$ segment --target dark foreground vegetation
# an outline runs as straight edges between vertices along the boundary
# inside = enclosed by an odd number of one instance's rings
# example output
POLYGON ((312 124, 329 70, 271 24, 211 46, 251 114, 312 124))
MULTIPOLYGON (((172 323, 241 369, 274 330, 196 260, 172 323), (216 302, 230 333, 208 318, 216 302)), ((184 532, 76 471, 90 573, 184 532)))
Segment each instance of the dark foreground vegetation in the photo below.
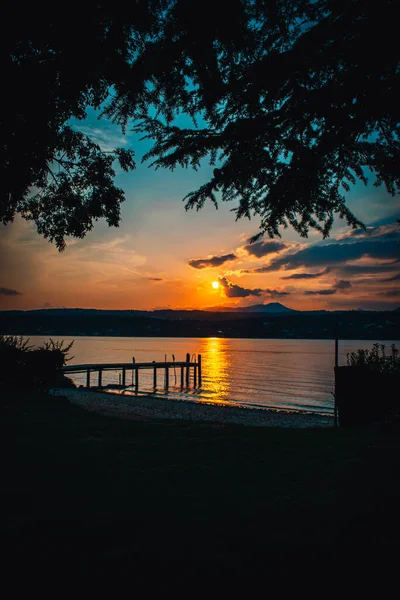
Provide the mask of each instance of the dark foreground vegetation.
POLYGON ((139 560, 198 564, 198 561, 233 564, 283 553, 298 545, 319 545, 339 547, 344 551, 354 547, 361 549, 400 542, 399 499, 400 439, 395 425, 382 425, 359 429, 327 429, 315 430, 271 429, 181 421, 125 420, 97 415, 71 405, 63 398, 50 397, 43 393, 8 393, 1 394, 1 438, 7 450, 2 471, 3 507, 1 528, 9 559, 21 565, 35 561, 47 566, 67 555, 75 563, 102 559, 128 562, 133 570, 139 560))
POLYGON ((45 341, 39 346, 31 345, 29 339, 22 336, 0 335, 0 390, 7 388, 10 389, 14 387, 27 390, 46 390, 52 387, 75 387, 72 381, 63 375, 62 368, 71 357, 67 358, 73 343, 66 344, 62 341, 54 341, 50 337, 49 341, 45 341))

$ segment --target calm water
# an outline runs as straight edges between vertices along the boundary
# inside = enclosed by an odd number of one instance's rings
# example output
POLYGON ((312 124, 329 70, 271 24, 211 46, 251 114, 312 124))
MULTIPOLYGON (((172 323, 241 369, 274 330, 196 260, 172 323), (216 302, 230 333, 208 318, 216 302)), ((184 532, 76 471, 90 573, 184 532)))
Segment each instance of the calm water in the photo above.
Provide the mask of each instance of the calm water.
MULTIPOLYGON (((308 411, 333 414, 334 366, 334 340, 231 339, 225 338, 138 338, 116 337, 54 337, 55 340, 75 341, 71 353, 74 357, 68 364, 130 362, 134 355, 136 362, 171 361, 174 354, 176 361, 184 361, 187 353, 192 355, 202 354, 202 387, 189 393, 180 391, 180 369, 170 370, 170 388, 167 394, 163 388, 163 380, 160 370, 158 376, 159 389, 155 393, 161 397, 218 403, 231 403, 262 408, 308 411)), ((359 348, 370 349, 374 341, 339 341, 339 365, 346 365, 346 354, 359 348)), ((152 373, 141 371, 139 390, 153 392, 152 373)), ((120 382, 118 372, 103 372, 103 385, 120 382)), ((78 374, 73 376, 76 383, 85 385, 86 376, 78 374)), ((45 337, 31 336, 31 343, 40 345, 45 337)), ((399 341, 383 341, 388 351, 392 342, 399 348, 399 341)), ((97 381, 94 373, 92 381, 97 381)), ((131 374, 127 375, 127 384, 131 374)))

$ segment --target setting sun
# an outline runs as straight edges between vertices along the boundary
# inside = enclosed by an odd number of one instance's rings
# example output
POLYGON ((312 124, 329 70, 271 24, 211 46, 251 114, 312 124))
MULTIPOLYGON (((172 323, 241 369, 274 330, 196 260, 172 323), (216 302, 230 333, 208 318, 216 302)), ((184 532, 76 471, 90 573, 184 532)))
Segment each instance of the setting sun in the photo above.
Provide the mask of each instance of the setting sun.
POLYGON ((212 281, 212 286, 214 289, 218 289, 219 285, 219 282, 218 281, 214 281, 213 283, 212 281))

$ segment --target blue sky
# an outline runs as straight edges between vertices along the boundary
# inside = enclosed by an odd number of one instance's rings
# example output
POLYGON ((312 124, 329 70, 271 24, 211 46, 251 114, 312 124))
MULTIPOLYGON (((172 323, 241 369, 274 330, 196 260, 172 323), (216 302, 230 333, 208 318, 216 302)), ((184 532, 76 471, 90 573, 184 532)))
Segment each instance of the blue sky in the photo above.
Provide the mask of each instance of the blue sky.
POLYGON ((179 168, 173 172, 150 169, 140 163, 141 156, 150 148, 150 142, 140 142, 128 129, 126 137, 110 122, 97 120, 94 111, 90 111, 87 120, 76 125, 107 150, 117 146, 134 147, 138 168, 132 173, 117 172, 117 185, 124 189, 126 196, 122 209, 122 222, 119 228, 109 228, 100 221, 84 240, 70 240, 64 253, 60 254, 55 247, 38 236, 33 225, 18 218, 12 224, 0 227, 0 309, 30 309, 56 306, 119 309, 202 308, 217 306, 240 306, 278 301, 292 308, 303 310, 326 309, 393 309, 400 305, 400 223, 400 199, 391 197, 384 189, 358 184, 348 195, 348 207, 368 226, 367 232, 353 231, 337 218, 330 238, 323 241, 318 233, 311 233, 308 239, 300 238, 292 229, 282 230, 282 239, 272 241, 265 237, 258 246, 249 247, 248 238, 258 232, 258 219, 236 221, 229 204, 221 203, 218 210, 210 203, 198 212, 184 210, 183 196, 209 180, 213 168, 205 163, 198 172, 179 168), (216 281, 220 284, 216 290, 211 284, 216 281))

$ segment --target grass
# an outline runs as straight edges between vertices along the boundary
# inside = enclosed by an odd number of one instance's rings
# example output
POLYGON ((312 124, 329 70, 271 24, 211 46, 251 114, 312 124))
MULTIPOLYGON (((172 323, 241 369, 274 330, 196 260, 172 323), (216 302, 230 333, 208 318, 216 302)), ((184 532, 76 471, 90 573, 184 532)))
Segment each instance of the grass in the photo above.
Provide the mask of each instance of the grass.
POLYGON ((1 410, 1 438, 4 444, 2 476, 2 539, 16 560, 37 556, 50 558, 65 552, 83 560, 89 556, 107 560, 198 561, 237 564, 303 545, 346 547, 398 543, 400 538, 399 502, 400 488, 398 477, 400 460, 398 432, 372 428, 363 430, 317 429, 303 430, 264 428, 177 421, 127 421, 86 412, 60 399, 16 394, 1 410))

